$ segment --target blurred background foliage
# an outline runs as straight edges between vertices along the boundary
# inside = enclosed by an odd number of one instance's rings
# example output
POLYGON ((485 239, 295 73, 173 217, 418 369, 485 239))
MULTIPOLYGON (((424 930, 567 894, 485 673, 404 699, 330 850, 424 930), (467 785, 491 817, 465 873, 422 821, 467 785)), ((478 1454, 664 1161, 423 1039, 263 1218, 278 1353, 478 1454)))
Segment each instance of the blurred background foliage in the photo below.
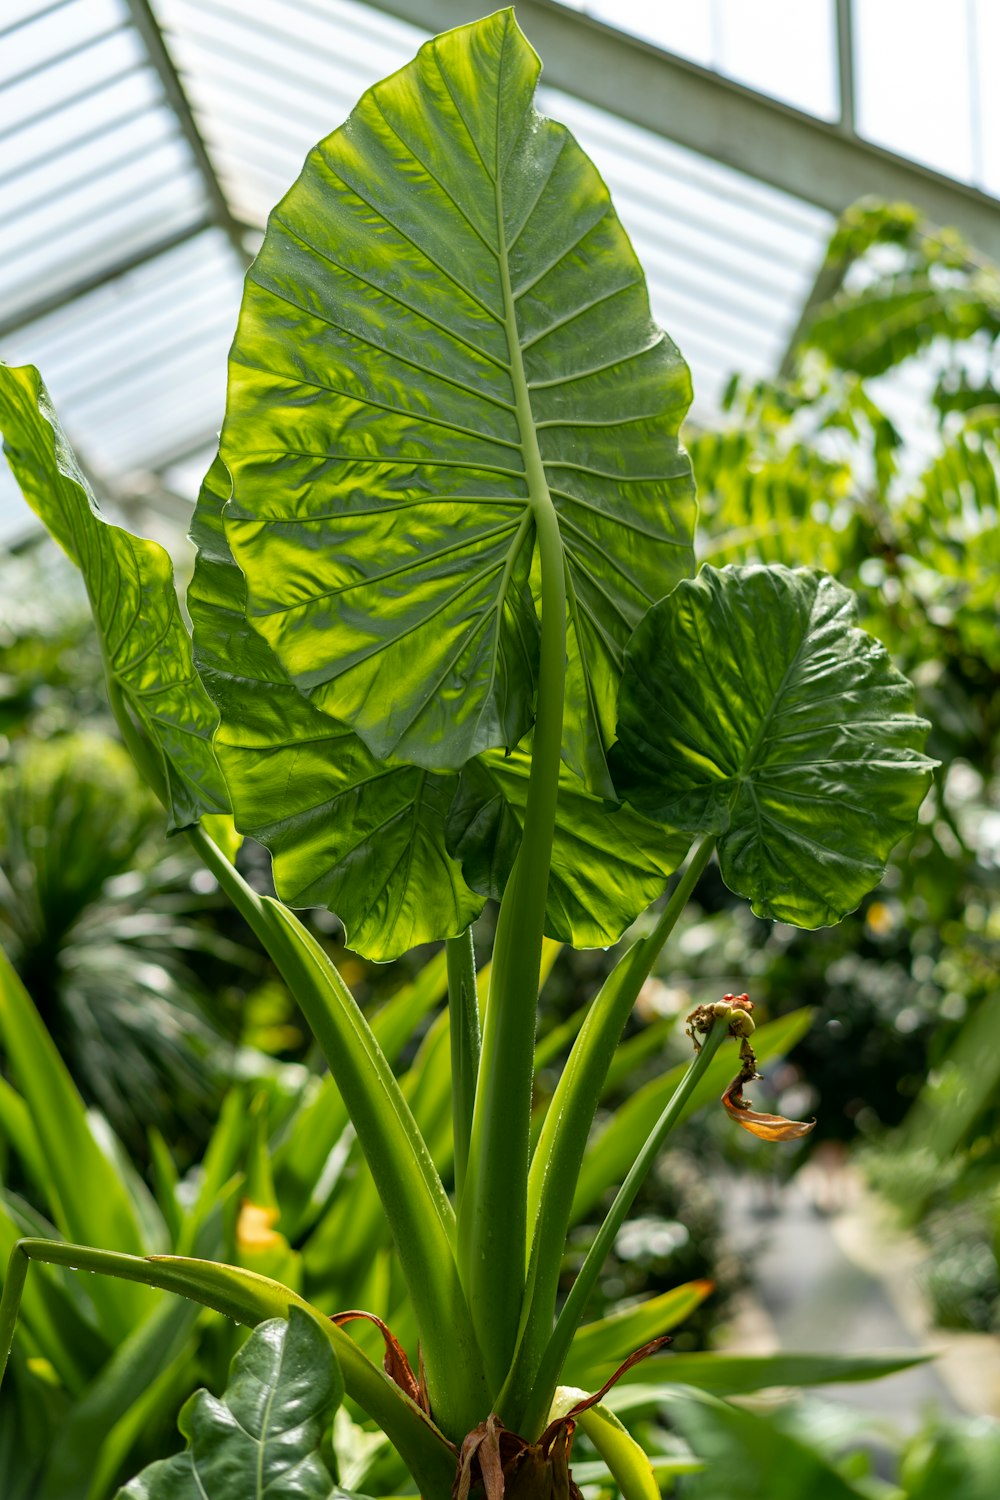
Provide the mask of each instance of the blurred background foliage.
MULTIPOLYGON (((840 926, 811 933, 756 920, 709 868, 630 1024, 628 1063, 614 1074, 601 1121, 685 1054, 678 1019, 697 1003, 747 989, 765 1020, 812 1007, 814 1025, 757 1088, 763 1106, 819 1120, 805 1146, 779 1158, 710 1111, 691 1124, 660 1164, 607 1266, 592 1314, 707 1278, 716 1292, 700 1296, 676 1334, 679 1353, 704 1349, 752 1274, 727 1241, 717 1185, 747 1172, 773 1179, 794 1172, 815 1148, 851 1153, 877 1192, 927 1247, 923 1284, 936 1319, 949 1328, 1000 1330, 1000 812, 997 801, 1000 718, 1000 274, 952 232, 931 227, 907 206, 861 203, 844 218, 831 242, 812 305, 778 377, 768 382, 731 381, 719 427, 687 434, 700 493, 699 559, 715 564, 758 559, 825 568, 858 592, 861 624, 883 640, 913 682, 940 769, 914 835, 897 850, 880 887, 840 926)), ((75 572, 45 543, 0 557, 0 941, 21 975, 84 1103, 108 1122, 158 1246, 208 1234, 212 1248, 301 1285, 325 1306, 366 1305, 405 1325, 392 1258, 361 1163, 290 998, 181 840, 164 840, 159 816, 114 737, 104 705, 100 660, 75 572), (207 1182, 229 1207, 210 1225, 202 1196, 207 1182)), ((998 1464, 996 1427, 928 1428, 886 1459, 886 1436, 843 1426, 809 1403, 739 1423, 709 1405, 635 1419, 717 1461, 743 1496, 782 1500, 758 1457, 784 1444, 813 1453, 809 1494, 923 1500, 945 1486, 976 1500, 998 1464)), ((448 1086, 440 1017, 444 988, 430 949, 380 968, 344 952, 336 916, 317 910, 309 919, 371 1014, 380 1017, 421 1124, 446 1131, 448 1086)), ((544 988, 539 1030, 540 1095, 550 1087, 612 953, 561 953, 544 988)), ((187 1338, 184 1373, 165 1363, 143 1442, 121 1450, 153 1457, 170 1433, 169 1401, 226 1367, 235 1336, 204 1314, 187 1338)), ((18 1106, 0 1109, 6 1216, 43 1234, 64 1229, 17 1135, 18 1106)), ((60 1365, 47 1351, 59 1388, 83 1392, 108 1358, 108 1344, 84 1329, 60 1365)), ((566 1259, 567 1284, 600 1218, 600 1192, 576 1225, 566 1259)), ((344 1430, 369 1482, 398 1480, 387 1458, 344 1430)), ((249 880, 267 889, 267 855, 246 844, 237 857, 249 880)), ((676 1473, 677 1494, 709 1498, 706 1478, 676 1473)), ((80 1302, 63 1273, 49 1277, 51 1297, 80 1302)), ((492 915, 476 928, 485 953, 492 915)))

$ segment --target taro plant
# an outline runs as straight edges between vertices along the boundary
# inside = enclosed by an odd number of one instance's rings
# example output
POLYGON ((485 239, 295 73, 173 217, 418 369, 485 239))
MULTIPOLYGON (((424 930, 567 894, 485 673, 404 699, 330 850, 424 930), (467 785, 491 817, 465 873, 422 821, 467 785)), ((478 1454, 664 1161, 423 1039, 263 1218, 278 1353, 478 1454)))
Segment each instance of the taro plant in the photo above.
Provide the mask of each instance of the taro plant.
MULTIPOLYGON (((779 1139, 808 1128, 754 1112, 742 1092, 755 1069, 749 1001, 731 996, 699 1008, 689 1023, 698 1051, 623 1164, 623 1183, 563 1303, 557 1293, 566 1235, 603 1082, 638 992, 710 858, 759 915, 810 927, 838 921, 878 879, 891 847, 910 827, 931 774, 909 688, 878 643, 857 629, 850 593, 819 572, 752 565, 693 573, 694 482, 677 434, 691 397, 688 372, 674 344, 652 323, 643 276, 597 172, 567 132, 532 108, 540 63, 507 10, 428 42, 412 63, 365 95, 346 124, 318 146, 272 217, 243 295, 220 448, 197 503, 189 640, 163 552, 101 519, 35 369, 2 370, 0 418, 11 463, 29 502, 83 571, 103 646, 111 706, 138 767, 275 961, 321 1046, 382 1203, 420 1346, 406 1356, 388 1326, 384 1369, 365 1355, 342 1317, 326 1317, 291 1288, 242 1267, 26 1239, 12 1251, 0 1315, 0 1343, 8 1347, 29 1262, 37 1258, 170 1289, 252 1325, 301 1311, 333 1350, 349 1400, 383 1430, 423 1494, 569 1495, 572 1430, 582 1424, 626 1496, 657 1492, 651 1461, 598 1399, 623 1364, 652 1353, 649 1378, 667 1379, 656 1306, 592 1335, 587 1396, 562 1380, 603 1261, 664 1138, 710 1086, 741 1125, 779 1139), (385 960, 427 939, 447 940, 453 1158, 451 1193, 400 1084, 342 977, 291 909, 315 903, 335 909, 358 951, 385 960), (581 947, 615 943, 677 873, 666 902, 593 999, 543 1120, 531 1126, 535 1015, 544 935, 581 947), (238 828, 270 848, 278 900, 253 892, 206 830, 203 818, 231 809, 238 828), (479 996, 469 926, 489 896, 500 900, 488 995, 479 996), (716 1055, 728 1035, 739 1038, 740 1062, 716 1055)), ((130 1495, 263 1494, 263 1447, 253 1492, 224 1461, 187 1482, 194 1458, 134 1482, 130 1495)), ((231 1435, 223 1409, 200 1400, 184 1420, 192 1451, 231 1435)), ((286 1339, 316 1347, 297 1313, 286 1339)), ((268 1470, 269 1493, 292 1493, 292 1480, 268 1470)), ((272 1330, 259 1356, 281 1374, 272 1330)), ((248 1389, 242 1366, 228 1403, 232 1413, 248 1389)), ((310 1493, 328 1494, 310 1449, 310 1493)))

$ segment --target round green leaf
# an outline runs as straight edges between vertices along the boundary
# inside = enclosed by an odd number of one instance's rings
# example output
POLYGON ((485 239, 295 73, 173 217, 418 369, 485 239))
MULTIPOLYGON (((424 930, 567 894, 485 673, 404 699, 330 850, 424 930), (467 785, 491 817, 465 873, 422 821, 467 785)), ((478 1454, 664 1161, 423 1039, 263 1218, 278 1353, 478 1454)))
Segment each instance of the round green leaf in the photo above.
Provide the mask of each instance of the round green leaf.
POLYGON ((628 637, 646 607, 691 570, 694 494, 689 462, 676 437, 691 396, 688 372, 673 343, 652 323, 643 275, 595 168, 563 127, 540 117, 531 105, 540 63, 507 10, 427 42, 413 62, 365 94, 345 125, 311 151, 301 176, 272 214, 261 250, 250 270, 232 356, 222 451, 235 483, 225 528, 248 583, 248 614, 298 687, 318 708, 354 728, 374 753, 439 770, 457 768, 481 750, 517 744, 533 721, 539 624, 532 586, 534 531, 539 510, 557 511, 568 581, 568 702, 565 757, 594 790, 611 792, 603 750, 612 738, 616 690, 628 637))
POLYGON ((184 1453, 151 1465, 119 1492, 119 1500, 261 1500, 282 1495, 302 1500, 331 1500, 339 1493, 320 1451, 325 1431, 343 1395, 343 1380, 331 1345, 310 1315, 293 1306, 287 1322, 278 1318, 260 1324, 234 1360, 229 1384, 222 1400, 201 1389, 183 1408, 179 1425, 189 1444, 184 1453))
POLYGON ((390 960, 420 943, 449 936, 463 930, 480 912, 484 901, 466 886, 460 867, 445 848, 445 820, 458 778, 409 766, 379 764, 355 734, 315 708, 293 687, 267 643, 245 620, 245 581, 231 554, 222 526, 222 509, 229 492, 229 476, 218 458, 202 486, 191 533, 200 550, 188 596, 198 670, 221 715, 214 748, 229 788, 237 827, 270 849, 276 890, 290 906, 325 905, 344 921, 350 945, 373 960, 390 960))
POLYGON ((912 690, 880 643, 856 627, 855 597, 830 577, 810 570, 751 565, 716 570, 708 566, 648 612, 629 645, 619 704, 619 737, 611 762, 619 789, 631 804, 677 828, 718 833, 721 873, 731 889, 750 898, 755 915, 811 928, 836 922, 879 882, 892 846, 911 828, 934 764, 919 752, 929 726, 912 714, 912 690))
MULTIPOLYGON (((545 931, 548 936, 580 948, 613 945, 633 921, 660 893, 690 847, 690 835, 670 832, 630 809, 592 796, 572 771, 562 770, 546 903, 545 931)), ((465 766, 448 821, 449 846, 462 863, 464 877, 484 896, 501 898, 521 841, 531 763, 529 753, 519 750, 506 757, 494 750, 465 766)))

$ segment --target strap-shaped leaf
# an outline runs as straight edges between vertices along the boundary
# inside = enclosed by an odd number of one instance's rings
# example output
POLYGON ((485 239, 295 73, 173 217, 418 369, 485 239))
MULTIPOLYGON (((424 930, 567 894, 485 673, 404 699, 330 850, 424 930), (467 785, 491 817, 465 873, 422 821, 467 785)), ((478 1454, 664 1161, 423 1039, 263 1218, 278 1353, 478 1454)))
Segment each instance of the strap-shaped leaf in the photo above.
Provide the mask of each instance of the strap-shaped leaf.
POLYGON ((106 522, 67 442, 36 368, 0 366, 0 422, 6 455, 28 503, 83 574, 98 630, 110 689, 119 691, 152 745, 162 773, 171 828, 181 828, 197 822, 205 813, 229 812, 228 795, 210 746, 217 715, 193 667, 189 638, 179 612, 169 556, 159 545, 106 522))
POLYGON ((484 903, 464 882, 460 866, 445 848, 445 820, 458 778, 410 766, 382 766, 353 732, 314 708, 291 683, 268 643, 245 622, 246 584, 225 537, 221 514, 231 487, 225 465, 217 458, 203 484, 191 531, 200 551, 188 595, 197 667, 221 715, 214 747, 229 788, 237 827, 270 848, 277 892, 291 906, 326 905, 344 921, 350 945, 374 960, 388 960, 421 943, 450 936, 468 926, 484 903))
POLYGON ((120 1491, 119 1500, 236 1500, 264 1500, 270 1496, 286 1495, 301 1500, 330 1500, 339 1493, 320 1451, 325 1429, 343 1395, 343 1382, 333 1350, 311 1316, 292 1306, 287 1321, 275 1319, 260 1324, 234 1360, 230 1380, 222 1400, 201 1389, 185 1405, 178 1424, 189 1445, 184 1453, 152 1464, 120 1491))
POLYGON ((676 437, 690 398, 689 374, 674 345, 652 322, 642 272, 595 168, 563 127, 540 117, 531 104, 540 63, 507 10, 427 42, 412 63, 364 95, 347 124, 312 150, 299 179, 271 215, 263 246, 249 274, 233 352, 222 451, 235 483, 225 527, 249 585, 249 614, 298 686, 319 708, 353 727, 375 753, 438 769, 456 768, 485 748, 516 745, 533 719, 538 625, 530 582, 537 507, 556 507, 569 590, 567 758, 595 791, 610 792, 603 752, 613 733, 615 691, 627 638, 645 608, 691 570, 694 503, 690 464, 676 437))
POLYGON ((627 1414, 660 1407, 663 1387, 690 1386, 721 1396, 738 1396, 776 1387, 808 1386, 861 1382, 880 1378, 921 1365, 933 1355, 909 1349, 895 1353, 807 1353, 781 1352, 773 1355, 733 1354, 716 1352, 664 1353, 627 1372, 608 1400, 615 1410, 627 1414))
MULTIPOLYGON (((47 1207, 60 1231, 78 1238, 102 1240, 141 1254, 149 1248, 140 1216, 120 1175, 98 1143, 83 1101, 35 1005, 0 947, 0 1043, 30 1113, 28 1124, 34 1131, 29 1153, 42 1161, 44 1168, 33 1186, 48 1199, 47 1207)), ((99 1327, 110 1341, 125 1339, 134 1326, 150 1314, 154 1301, 144 1289, 112 1288, 97 1282, 89 1289, 99 1327)))
MULTIPOLYGON (((690 848, 690 835, 672 833, 625 806, 617 806, 592 795, 570 770, 562 770, 547 895, 545 931, 551 937, 583 948, 614 944, 640 912, 663 891, 666 882, 690 848)), ((466 880, 484 895, 501 898, 522 838, 531 756, 520 750, 506 757, 494 750, 465 766, 448 820, 449 844, 462 863, 466 880)))
POLYGON ((840 921, 881 878, 891 847, 911 828, 934 764, 919 752, 929 726, 912 714, 912 689, 878 641, 857 628, 854 596, 827 575, 800 568, 749 566, 704 570, 650 610, 630 643, 620 697, 619 742, 613 760, 618 787, 633 805, 675 827, 717 833, 720 870, 731 889, 749 898, 755 915, 811 928, 840 921))
POLYGON ((616 1311, 600 1320, 583 1326, 576 1333, 561 1377, 566 1383, 593 1387, 601 1383, 632 1351, 681 1324, 715 1289, 709 1280, 696 1280, 678 1286, 638 1304, 616 1311))

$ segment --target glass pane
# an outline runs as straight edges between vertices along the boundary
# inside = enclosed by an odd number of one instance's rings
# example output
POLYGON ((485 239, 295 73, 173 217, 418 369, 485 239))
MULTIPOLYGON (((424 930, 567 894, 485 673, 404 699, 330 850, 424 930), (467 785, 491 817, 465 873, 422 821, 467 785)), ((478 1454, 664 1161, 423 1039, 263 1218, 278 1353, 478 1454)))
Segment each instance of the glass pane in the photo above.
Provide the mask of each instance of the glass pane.
POLYGON ((855 46, 857 65, 858 127, 872 141, 954 177, 970 179, 973 169, 968 10, 965 0, 955 0, 945 8, 938 0, 855 0, 855 46))
POLYGON ((754 89, 826 120, 838 116, 834 0, 725 0, 685 0, 685 4, 652 0, 569 0, 573 7, 607 24, 741 82, 754 89))
MULTIPOLYGON (((48 59, 68 52, 98 36, 125 24, 128 16, 119 0, 73 0, 73 2, 45 12, 26 24, 19 26, 5 37, 0 48, 0 85, 46 63, 48 59)), ((0 20, 7 21, 6 3, 0 11, 0 20)))
POLYGON ((755 0, 752 5, 743 0, 720 0, 719 54, 716 65, 719 70, 761 92, 829 121, 838 117, 834 0, 755 0))
POLYGON ((997 87, 995 75, 1000 52, 1000 7, 995 0, 977 0, 973 10, 971 48, 978 64, 974 77, 978 132, 974 145, 974 179, 988 192, 1000 198, 1000 91, 997 87))

